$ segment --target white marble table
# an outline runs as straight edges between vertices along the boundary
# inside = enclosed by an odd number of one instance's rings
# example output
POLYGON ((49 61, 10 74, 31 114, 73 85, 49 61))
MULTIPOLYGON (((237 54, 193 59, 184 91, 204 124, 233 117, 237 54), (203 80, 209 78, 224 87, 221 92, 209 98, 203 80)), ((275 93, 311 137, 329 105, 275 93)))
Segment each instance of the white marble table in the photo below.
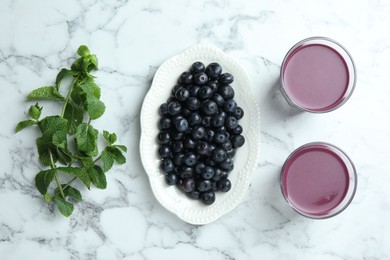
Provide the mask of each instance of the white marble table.
POLYGON ((198 1, 23 1, 1 0, 0 5, 0 145, 0 259, 303 259, 390 259, 390 147, 390 110, 388 78, 390 65, 390 3, 384 0, 332 1, 258 1, 220 0, 198 1), (238 207, 211 224, 196 226, 185 223, 162 207, 153 196, 140 160, 138 147, 140 134, 139 114, 141 105, 157 68, 163 61, 193 44, 202 42, 212 44, 222 49, 241 63, 249 74, 252 88, 261 109, 261 157, 246 197, 238 207), (102 87, 102 98, 108 108, 102 119, 96 120, 96 127, 117 132, 120 142, 128 145, 127 164, 113 169, 108 175, 108 188, 104 190, 83 190, 84 202, 77 204, 71 217, 65 218, 44 202, 34 186, 34 175, 40 168, 34 141, 38 132, 31 129, 14 134, 15 123, 25 118, 29 103, 25 99, 28 92, 35 88, 50 84, 60 68, 71 63, 73 55, 80 44, 86 44, 98 56, 100 64, 97 81, 102 87), (354 57, 357 67, 358 83, 352 98, 341 108, 331 113, 318 115, 297 112, 288 108, 274 88, 283 56, 291 46, 301 39, 316 35, 332 37, 345 45, 354 57), (356 166, 359 178, 358 189, 354 200, 348 209, 334 218, 319 221, 304 218, 288 207, 281 194, 278 181, 280 169, 286 157, 296 148, 304 143, 317 140, 330 142, 337 145, 350 155, 356 166))

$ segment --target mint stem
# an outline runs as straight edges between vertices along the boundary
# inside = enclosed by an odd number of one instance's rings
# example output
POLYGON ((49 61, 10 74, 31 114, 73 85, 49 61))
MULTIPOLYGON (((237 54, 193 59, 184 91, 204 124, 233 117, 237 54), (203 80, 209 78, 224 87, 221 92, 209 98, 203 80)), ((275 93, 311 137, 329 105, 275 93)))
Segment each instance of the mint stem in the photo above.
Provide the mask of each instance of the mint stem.
MULTIPOLYGON (((64 192, 60 183, 59 177, 58 176, 56 172, 54 173, 56 174, 54 174, 57 185, 60 191, 62 197, 65 199, 65 197, 64 192)), ((56 168, 56 164, 55 166, 51 150, 49 149, 48 148, 50 158, 51 166, 52 169, 55 169, 56 168)))
POLYGON ((66 98, 64 102, 64 105, 62 109, 61 116, 63 119, 65 112, 66 108, 69 102, 72 91, 75 84, 78 79, 78 76, 74 78, 69 88, 66 98))

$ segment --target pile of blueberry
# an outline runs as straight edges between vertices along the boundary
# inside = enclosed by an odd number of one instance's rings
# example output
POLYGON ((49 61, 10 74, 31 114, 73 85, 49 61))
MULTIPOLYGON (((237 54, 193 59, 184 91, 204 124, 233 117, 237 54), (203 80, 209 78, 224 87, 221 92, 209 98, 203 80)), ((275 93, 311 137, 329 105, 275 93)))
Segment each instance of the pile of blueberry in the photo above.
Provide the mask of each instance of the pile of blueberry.
POLYGON ((230 84, 235 80, 231 73, 222 73, 222 66, 217 63, 210 63, 207 67, 201 62, 196 62, 191 65, 190 70, 182 73, 179 78, 177 84, 173 87, 172 94, 166 103, 161 104, 159 111, 160 115, 158 141, 160 145, 158 151, 161 158, 161 170, 165 173, 166 182, 170 185, 175 185, 193 199, 198 199, 208 206, 215 202, 215 191, 228 192, 231 188, 231 183, 228 177, 234 166, 233 159, 236 149, 244 145, 245 140, 242 134, 243 128, 238 122, 244 115, 243 109, 239 107, 234 99, 235 92, 230 84))

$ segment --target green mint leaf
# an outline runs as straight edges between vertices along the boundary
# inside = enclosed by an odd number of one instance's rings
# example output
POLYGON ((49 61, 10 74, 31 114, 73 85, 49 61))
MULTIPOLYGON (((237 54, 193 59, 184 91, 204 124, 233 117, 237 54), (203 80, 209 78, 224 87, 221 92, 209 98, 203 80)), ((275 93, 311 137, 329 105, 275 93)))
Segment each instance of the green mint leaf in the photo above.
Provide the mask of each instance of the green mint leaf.
POLYGON ((79 47, 77 51, 77 54, 82 57, 86 57, 86 56, 90 55, 90 52, 87 46, 83 45, 79 46, 79 47))
POLYGON ((90 187, 90 179, 88 174, 86 170, 81 168, 75 167, 57 167, 56 170, 62 172, 70 174, 72 174, 80 179, 89 190, 90 187))
POLYGON ((80 191, 73 187, 69 186, 68 187, 64 189, 64 193, 67 194, 65 195, 71 197, 74 201, 79 202, 83 201, 82 200, 82 196, 80 192, 80 191))
POLYGON ((93 70, 97 70, 98 68, 98 60, 95 54, 93 54, 88 57, 89 66, 88 64, 88 72, 92 71, 93 70))
POLYGON ((78 74, 73 71, 69 70, 65 68, 63 68, 63 70, 62 68, 58 74, 57 73, 55 84, 56 82, 56 89, 58 90, 60 87, 61 82, 64 78, 72 76, 76 76, 78 74))
POLYGON ((78 157, 77 159, 80 161, 83 166, 84 169, 89 169, 93 167, 94 166, 94 162, 92 158, 90 157, 78 157))
POLYGON ((92 94, 87 94, 86 99, 86 109, 91 119, 96 119, 103 115, 105 111, 105 107, 104 103, 97 98, 92 94))
POLYGON ((122 164, 126 163, 126 158, 123 156, 122 151, 115 147, 109 147, 109 152, 114 159, 118 164, 122 164))
POLYGON ((43 196, 45 200, 45 201, 50 203, 54 201, 54 198, 48 194, 46 192, 43 196))
POLYGON ((53 137, 54 134, 59 131, 62 131, 67 128, 68 121, 66 119, 62 118, 59 116, 48 116, 41 120, 38 124, 40 128, 42 133, 42 137, 46 140, 50 142, 52 141, 53 137))
POLYGON ((67 149, 67 133, 66 129, 63 129, 54 133, 52 139, 52 143, 57 147, 63 149, 67 149))
POLYGON ((68 149, 68 148, 63 149, 58 147, 56 147, 56 154, 58 158, 58 160, 61 164, 66 165, 70 162, 71 162, 72 158, 72 154, 71 153, 68 149))
POLYGON ((67 201, 63 198, 62 198, 60 194, 56 193, 55 197, 54 199, 57 205, 57 207, 63 216, 64 215, 65 217, 69 217, 72 213, 74 209, 74 208, 73 204, 67 201))
POLYGON ((45 170, 41 171, 36 175, 35 179, 35 183, 37 188, 42 195, 45 195, 49 186, 53 179, 56 172, 56 170, 54 169, 48 169, 50 170, 45 170))
POLYGON ((22 121, 17 124, 15 131, 18 132, 30 126, 37 124, 37 122, 32 120, 24 120, 26 121, 22 121))
POLYGON ((107 141, 110 146, 114 143, 116 142, 117 138, 116 134, 114 133, 112 133, 112 134, 107 131, 104 130, 103 132, 103 136, 106 141, 107 141))
POLYGON ((103 165, 103 171, 106 172, 112 168, 114 161, 114 157, 113 159, 112 154, 107 151, 107 149, 106 149, 102 152, 101 157, 103 165))
POLYGON ((127 147, 123 145, 115 145, 112 147, 117 147, 118 148, 124 152, 127 152, 127 147))
POLYGON ((105 189, 107 186, 107 182, 106 177, 103 171, 99 166, 96 165, 88 171, 91 181, 94 185, 96 187, 100 189, 105 189))
POLYGON ((93 80, 94 79, 88 79, 82 83, 79 87, 82 89, 85 94, 91 94, 94 96, 98 99, 100 99, 101 94, 101 90, 99 86, 97 86, 93 80))
POLYGON ((57 162, 58 158, 57 155, 55 151, 55 146, 54 146, 48 141, 42 137, 40 137, 36 139, 36 143, 40 162, 45 166, 51 166, 50 152, 52 153, 53 163, 57 162))
POLYGON ((64 116, 64 118, 68 120, 68 124, 67 131, 70 135, 72 135, 76 133, 77 126, 81 124, 83 122, 84 116, 84 110, 77 105, 78 104, 68 103, 65 109, 64 116))
POLYGON ((29 113, 30 117, 36 120, 38 120, 41 114, 42 108, 41 106, 40 108, 37 102, 36 104, 31 106, 29 110, 29 113))
POLYGON ((85 123, 81 123, 77 128, 76 133, 76 138, 77 148, 78 150, 86 153, 90 152, 94 152, 97 148, 97 143, 98 131, 92 127, 92 126, 85 123))
POLYGON ((34 90, 29 94, 28 95, 28 100, 53 100, 64 101, 65 99, 58 91, 57 89, 51 86, 46 86, 34 90))

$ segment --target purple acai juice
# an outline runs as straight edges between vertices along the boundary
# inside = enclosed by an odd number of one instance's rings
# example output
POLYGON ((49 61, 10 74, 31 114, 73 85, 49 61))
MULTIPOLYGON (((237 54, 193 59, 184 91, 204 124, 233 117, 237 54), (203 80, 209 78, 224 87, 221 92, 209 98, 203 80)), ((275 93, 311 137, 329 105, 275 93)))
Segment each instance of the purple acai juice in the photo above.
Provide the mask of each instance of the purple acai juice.
POLYGON ((355 169, 351 161, 348 156, 335 146, 325 143, 318 142, 308 144, 301 147, 294 151, 286 161, 283 167, 281 175, 281 185, 283 194, 292 207, 297 211, 303 215, 314 218, 324 218, 332 216, 342 211, 351 201, 355 192, 357 179, 355 169))
POLYGON ((313 37, 300 42, 293 47, 287 54, 283 62, 281 69, 281 78, 282 92, 290 104, 306 111, 319 113, 332 111, 342 105, 349 97, 352 93, 356 80, 354 64, 350 55, 342 46, 330 39, 321 37, 313 37))

